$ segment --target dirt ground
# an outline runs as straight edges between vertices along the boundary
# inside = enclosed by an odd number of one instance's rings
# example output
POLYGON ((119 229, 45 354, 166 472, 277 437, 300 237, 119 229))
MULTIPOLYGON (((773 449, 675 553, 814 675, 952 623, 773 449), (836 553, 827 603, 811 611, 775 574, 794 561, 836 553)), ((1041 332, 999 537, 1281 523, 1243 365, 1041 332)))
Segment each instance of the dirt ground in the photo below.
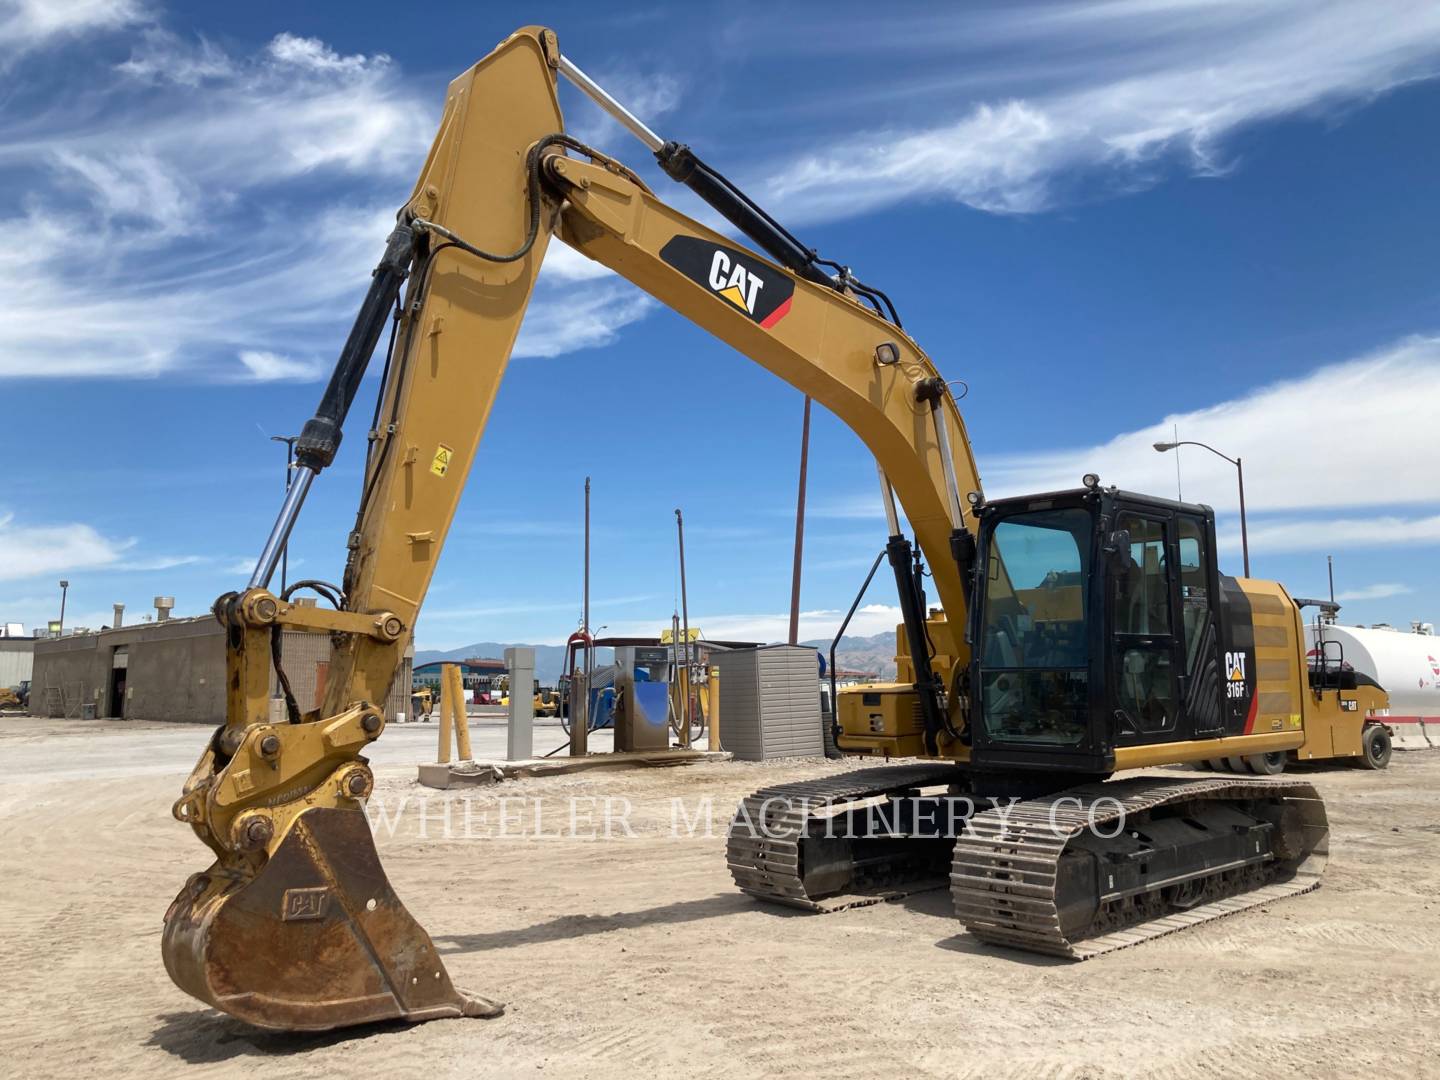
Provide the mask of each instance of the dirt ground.
MULTIPOLYGON (((186 770, 103 768, 113 748, 172 738, 175 729, 6 718, 0 725, 0 1075, 22 1077, 447 1076, 644 1078, 682 1076, 929 1077, 1101 1077, 1440 1076, 1440 753, 1397 753, 1390 771, 1306 770, 1329 803, 1333 853, 1321 890, 1076 965, 982 946, 956 930, 944 891, 819 917, 765 907, 735 891, 723 863, 723 825, 736 801, 753 788, 851 767, 814 761, 778 765, 724 764, 522 781, 481 792, 434 792, 415 786, 409 765, 383 764, 372 812, 386 810, 376 838, 394 887, 435 939, 456 984, 508 1003, 503 1018, 378 1026, 312 1037, 261 1034, 188 998, 169 982, 158 955, 162 913, 188 874, 207 865, 205 849, 167 812, 186 770), (673 798, 690 820, 712 798, 714 835, 690 837, 672 827, 673 798), (581 799, 575 836, 566 837, 571 796, 581 799), (605 798, 611 803, 611 837, 604 837, 605 798)), ((195 754, 206 735, 193 728, 195 754)))

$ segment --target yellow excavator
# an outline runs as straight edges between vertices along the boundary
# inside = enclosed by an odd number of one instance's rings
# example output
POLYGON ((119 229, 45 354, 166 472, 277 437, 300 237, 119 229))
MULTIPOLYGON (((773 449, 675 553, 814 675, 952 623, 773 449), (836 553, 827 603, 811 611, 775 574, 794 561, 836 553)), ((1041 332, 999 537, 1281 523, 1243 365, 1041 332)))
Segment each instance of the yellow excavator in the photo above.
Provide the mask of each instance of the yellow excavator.
POLYGON ((296 445, 296 474, 247 586, 214 604, 228 635, 227 710, 172 810, 211 849, 213 865, 189 879, 165 915, 162 956, 173 981, 198 999, 264 1029, 319 1030, 378 1020, 497 1015, 500 1005, 454 988, 432 942, 389 886, 362 806, 374 785, 364 752, 385 730, 382 707, 405 652, 552 235, 612 270, 833 411, 875 455, 904 627, 906 682, 841 694, 836 737, 845 753, 921 759, 758 792, 739 807, 726 854, 732 875, 745 892, 813 911, 860 903, 948 872, 962 924, 988 941, 1081 957, 1315 885, 1329 837, 1323 805, 1310 784, 1272 775, 1106 780, 1129 767, 1222 761, 1265 775, 1316 731, 1371 711, 1366 692, 1306 670, 1298 605, 1276 584, 1220 575, 1209 509, 1105 488, 1092 476, 1077 490, 987 502, 953 393, 925 352, 906 334, 888 296, 806 247, 687 146, 662 139, 562 55, 554 32, 533 26, 517 32, 451 83, 433 148, 399 217, 320 403, 296 445), (332 461, 372 352, 392 321, 343 583, 297 582, 277 594, 267 587, 313 481, 332 461), (665 173, 715 208, 753 248, 672 210, 631 169, 566 133, 556 93, 564 76, 646 144, 665 173), (280 643, 286 629, 328 634, 334 644, 323 702, 302 713, 289 690, 280 643), (269 713, 272 669, 287 703, 280 723, 269 713), (300 590, 317 592, 331 607, 298 603, 300 590), (927 613, 924 578, 932 581, 940 608, 927 613))

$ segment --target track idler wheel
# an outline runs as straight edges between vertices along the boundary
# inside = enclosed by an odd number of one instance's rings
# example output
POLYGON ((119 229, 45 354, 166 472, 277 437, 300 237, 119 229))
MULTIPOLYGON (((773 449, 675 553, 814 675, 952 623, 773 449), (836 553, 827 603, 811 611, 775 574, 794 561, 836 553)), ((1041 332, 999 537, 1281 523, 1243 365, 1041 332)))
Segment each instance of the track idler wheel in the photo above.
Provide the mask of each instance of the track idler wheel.
POLYGON ((194 875, 166 913, 162 949, 166 969, 182 989, 222 1011, 263 1029, 314 1031, 391 1019, 418 1021, 442 1018, 498 1016, 504 1006, 455 989, 427 933, 412 917, 391 888, 378 858, 366 816, 359 810, 313 808, 301 814, 257 873, 225 870, 219 863, 207 873, 194 875))
POLYGON ((1244 758, 1245 764, 1249 771, 1258 775, 1278 775, 1284 772, 1286 764, 1286 755, 1282 750, 1268 753, 1249 755, 1244 758))

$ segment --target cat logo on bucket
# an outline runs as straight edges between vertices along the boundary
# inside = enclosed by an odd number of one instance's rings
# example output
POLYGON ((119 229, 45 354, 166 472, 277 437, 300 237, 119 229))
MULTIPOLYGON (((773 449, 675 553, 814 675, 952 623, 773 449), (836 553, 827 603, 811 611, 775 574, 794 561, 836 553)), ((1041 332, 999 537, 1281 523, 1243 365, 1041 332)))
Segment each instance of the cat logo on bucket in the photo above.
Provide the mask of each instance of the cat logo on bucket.
POLYGON ((765 329, 771 328, 789 312, 794 290, 793 280, 785 273, 742 251, 721 246, 694 236, 677 235, 660 250, 661 258, 672 267, 746 315, 765 329))

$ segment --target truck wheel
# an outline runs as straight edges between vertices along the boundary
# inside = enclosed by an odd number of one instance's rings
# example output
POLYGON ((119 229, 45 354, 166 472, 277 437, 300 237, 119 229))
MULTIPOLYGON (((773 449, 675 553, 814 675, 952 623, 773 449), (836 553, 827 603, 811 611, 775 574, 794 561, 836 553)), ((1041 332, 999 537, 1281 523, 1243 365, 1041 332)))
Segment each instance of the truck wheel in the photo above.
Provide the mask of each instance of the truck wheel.
POLYGON ((1357 762, 1361 767, 1373 770, 1385 769, 1388 765, 1392 755, 1392 743, 1388 729, 1380 724, 1373 724, 1368 726, 1362 734, 1362 754, 1357 762))
POLYGON ((1286 754, 1282 751, 1261 754, 1249 755, 1245 758, 1245 763, 1251 772, 1261 775, 1277 775, 1283 772, 1286 764, 1286 754))

